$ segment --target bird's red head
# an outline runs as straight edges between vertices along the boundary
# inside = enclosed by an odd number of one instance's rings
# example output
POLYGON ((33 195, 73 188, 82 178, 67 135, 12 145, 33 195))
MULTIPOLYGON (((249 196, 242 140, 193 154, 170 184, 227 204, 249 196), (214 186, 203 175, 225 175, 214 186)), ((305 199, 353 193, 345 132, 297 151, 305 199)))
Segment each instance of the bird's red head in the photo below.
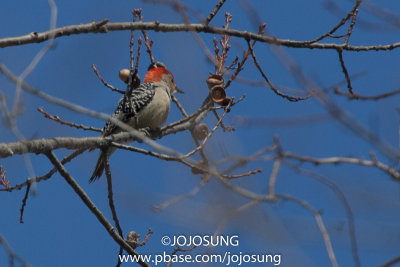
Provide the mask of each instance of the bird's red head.
POLYGON ((146 74, 144 81, 146 83, 162 83, 166 85, 169 91, 168 92, 170 95, 176 92, 181 92, 182 94, 182 91, 177 88, 172 73, 167 70, 164 65, 157 65, 156 67, 152 68, 150 68, 146 74))
POLYGON ((158 82, 162 80, 163 79, 163 75, 170 75, 172 78, 173 81, 173 76, 166 68, 162 67, 157 67, 149 70, 146 74, 145 79, 144 77, 144 82, 158 82))

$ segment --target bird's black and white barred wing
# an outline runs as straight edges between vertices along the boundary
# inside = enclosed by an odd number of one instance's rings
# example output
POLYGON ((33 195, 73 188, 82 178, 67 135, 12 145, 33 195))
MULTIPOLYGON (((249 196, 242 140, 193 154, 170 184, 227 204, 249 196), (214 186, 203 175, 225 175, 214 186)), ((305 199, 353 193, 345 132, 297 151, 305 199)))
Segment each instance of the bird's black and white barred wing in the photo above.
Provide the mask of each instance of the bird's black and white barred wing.
MULTIPOLYGON (((153 98, 155 94, 155 86, 151 83, 143 83, 138 87, 131 91, 131 93, 127 95, 125 94, 120 100, 116 109, 111 117, 119 120, 125 123, 127 123, 131 118, 136 116, 140 111, 150 103, 153 98)), ((108 120, 102 131, 102 136, 107 136, 113 134, 119 127, 110 120, 108 120)))

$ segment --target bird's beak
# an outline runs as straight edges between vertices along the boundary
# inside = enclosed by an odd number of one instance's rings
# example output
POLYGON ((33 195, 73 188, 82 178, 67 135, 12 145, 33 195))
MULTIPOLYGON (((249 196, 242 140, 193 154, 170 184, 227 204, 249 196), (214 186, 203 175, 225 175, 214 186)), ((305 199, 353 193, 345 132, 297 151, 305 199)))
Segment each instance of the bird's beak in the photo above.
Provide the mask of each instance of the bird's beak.
POLYGON ((183 91, 177 87, 175 85, 175 91, 179 93, 184 94, 184 91, 183 91))

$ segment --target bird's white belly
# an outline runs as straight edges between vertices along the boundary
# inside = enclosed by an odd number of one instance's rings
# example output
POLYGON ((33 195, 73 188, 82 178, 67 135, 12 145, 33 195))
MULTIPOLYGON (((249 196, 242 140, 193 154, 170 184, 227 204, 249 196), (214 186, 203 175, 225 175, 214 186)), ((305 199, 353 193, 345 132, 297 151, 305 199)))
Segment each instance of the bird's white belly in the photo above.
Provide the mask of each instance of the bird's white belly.
POLYGON ((155 94, 152 101, 141 111, 140 111, 135 119, 135 128, 139 129, 148 127, 151 129, 155 129, 160 126, 164 124, 167 119, 170 107, 170 98, 164 89, 156 88, 155 94))

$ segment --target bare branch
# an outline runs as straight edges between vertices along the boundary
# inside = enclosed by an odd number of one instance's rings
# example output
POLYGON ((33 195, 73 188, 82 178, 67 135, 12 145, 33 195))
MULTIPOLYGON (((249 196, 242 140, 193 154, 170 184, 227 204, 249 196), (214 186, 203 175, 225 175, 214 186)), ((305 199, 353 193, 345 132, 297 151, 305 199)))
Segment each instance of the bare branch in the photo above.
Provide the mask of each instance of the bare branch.
POLYGON ((202 143, 193 150, 189 152, 181 158, 183 159, 187 158, 191 156, 203 148, 208 140, 217 129, 220 124, 225 116, 231 105, 233 100, 233 98, 231 98, 229 103, 226 107, 224 112, 220 118, 212 129, 207 135, 204 139, 202 143))
MULTIPOLYGON (((307 42, 310 43, 315 43, 329 36, 329 37, 333 37, 332 35, 341 27, 353 16, 353 12, 358 9, 359 5, 361 4, 361 0, 357 0, 355 5, 351 11, 346 14, 346 15, 339 23, 326 33, 315 39, 307 42)), ((338 38, 340 38, 345 36, 347 35, 343 35, 338 38)), ((347 42, 346 44, 348 44, 347 42)))
POLYGON ((300 161, 309 162, 313 163, 317 165, 322 164, 335 164, 344 163, 360 165, 369 166, 373 166, 378 168, 385 172, 392 177, 395 181, 400 181, 400 173, 394 169, 378 161, 372 160, 366 160, 355 158, 336 157, 326 158, 315 158, 304 156, 294 154, 290 152, 283 152, 279 155, 286 158, 295 159, 300 161))
POLYGON ((119 133, 121 134, 111 136, 106 138, 100 137, 86 137, 82 138, 64 137, 59 137, 47 139, 25 140, 17 142, 7 143, 0 143, 0 158, 4 158, 18 154, 33 153, 37 154, 41 153, 45 153, 52 150, 60 148, 75 149, 86 149, 99 147, 104 146, 108 144, 112 141, 126 141, 134 139, 130 133, 119 133))
POLYGON ((113 91, 117 92, 121 94, 124 94, 125 92, 117 88, 116 88, 110 84, 105 81, 99 73, 96 66, 94 65, 96 64, 92 64, 92 67, 95 73, 101 82, 107 87, 113 91))
MULTIPOLYGON (((346 45, 348 45, 349 41, 349 39, 353 31, 353 30, 356 20, 358 12, 358 6, 357 9, 356 7, 352 13, 352 19, 349 26, 348 31, 345 38, 344 43, 346 45)), ((356 6, 360 4, 361 4, 362 0, 358 0, 356 3, 356 6)))
POLYGON ((183 200, 194 196, 200 191, 203 186, 207 183, 208 179, 204 179, 194 188, 189 193, 178 196, 163 203, 158 205, 152 206, 153 210, 158 211, 164 210, 166 208, 183 200))
POLYGON ((312 178, 329 187, 334 193, 342 204, 345 210, 348 221, 349 229, 349 236, 351 244, 352 252, 355 266, 360 267, 361 264, 358 252, 358 248, 355 228, 354 217, 352 210, 344 194, 336 184, 332 182, 327 178, 317 173, 308 170, 302 169, 292 164, 288 165, 298 173, 305 175, 312 178))
POLYGON ((95 127, 91 127, 80 124, 79 125, 75 123, 69 122, 63 120, 57 115, 51 115, 48 113, 44 111, 43 107, 38 107, 37 110, 42 113, 45 117, 49 119, 57 122, 63 125, 68 125, 66 126, 74 127, 78 129, 88 130, 98 132, 102 132, 102 129, 97 128, 95 127))
POLYGON ((175 95, 171 95, 171 100, 175 103, 177 107, 180 111, 181 113, 184 117, 188 117, 189 116, 183 107, 180 103, 178 99, 177 99, 175 95))
POLYGON ((167 24, 156 21, 154 22, 118 22, 105 24, 100 22, 95 22, 84 24, 66 26, 49 31, 38 33, 33 33, 16 37, 0 38, 0 48, 27 44, 32 43, 38 43, 49 40, 52 35, 55 38, 77 34, 98 33, 106 33, 110 31, 145 30, 149 30, 165 32, 202 32, 206 33, 233 36, 245 39, 254 40, 264 43, 296 48, 321 49, 335 50, 340 49, 350 51, 389 51, 400 47, 400 42, 383 45, 375 45, 357 46, 332 43, 310 43, 306 41, 296 41, 278 38, 270 36, 264 36, 259 34, 233 29, 226 29, 210 26, 206 26, 202 24, 167 24))
MULTIPOLYGON (((39 182, 47 180, 51 178, 52 176, 57 170, 56 168, 51 169, 48 173, 44 175, 39 177, 29 178, 24 182, 11 187, 9 187, 5 189, 0 189, 0 191, 6 191, 11 192, 15 190, 19 190, 26 186, 30 185, 30 184, 39 182)), ((74 158, 86 151, 86 149, 79 149, 64 158, 61 162, 63 165, 67 163, 73 159, 74 158)))
POLYGON ((220 0, 215 7, 210 13, 207 17, 205 21, 203 22, 206 27, 218 12, 219 10, 225 2, 227 0, 220 0))
POLYGON ((247 42, 249 49, 251 55, 255 64, 261 75, 267 83, 271 90, 276 94, 290 101, 295 102, 308 99, 309 98, 312 96, 312 93, 309 93, 309 95, 305 97, 295 97, 289 96, 280 92, 270 81, 269 79, 264 72, 259 64, 254 52, 253 47, 253 45, 249 42, 251 41, 247 41, 247 42))
POLYGON ((221 176, 227 179, 235 179, 249 176, 259 173, 263 172, 261 168, 257 168, 257 169, 249 171, 245 173, 233 175, 223 175, 221 176))
MULTIPOLYGON (((145 29, 142 29, 142 33, 144 38, 146 49, 147 47, 147 52, 149 55, 151 63, 154 64, 155 62, 155 60, 152 51, 153 40, 150 40, 149 42, 149 38, 145 29)), ((142 9, 136 9, 133 11, 134 17, 138 17, 140 22, 143 22, 142 11, 142 9)), ((132 33, 134 29, 131 29, 132 33)))
POLYGON ((269 194, 271 195, 275 195, 275 188, 277 176, 279 171, 282 160, 282 158, 278 156, 277 159, 275 159, 269 181, 269 194))
POLYGON ((338 265, 336 259, 330 239, 329 233, 328 232, 325 226, 321 216, 321 213, 313 208, 310 204, 303 200, 297 198, 290 195, 281 194, 277 194, 276 196, 281 199, 288 200, 298 204, 304 208, 310 211, 314 216, 321 233, 323 237, 326 249, 328 253, 329 258, 333 267, 338 267, 338 265))
POLYGON ((27 183, 29 184, 27 185, 25 195, 22 201, 22 205, 20 211, 20 223, 23 224, 23 219, 24 207, 25 209, 27 199, 30 191, 31 185, 31 183, 27 183))
POLYGON ((386 262, 379 266, 382 267, 390 267, 395 265, 395 264, 400 262, 400 256, 396 256, 398 257, 395 257, 386 262))
POLYGON ((339 58, 339 60, 341 67, 346 79, 347 83, 348 90, 350 95, 354 95, 353 90, 351 83, 351 80, 349 76, 348 72, 343 59, 343 54, 342 50, 337 50, 339 58))
POLYGON ((381 94, 376 95, 372 96, 366 96, 360 95, 356 93, 350 94, 351 93, 341 91, 339 87, 337 87, 334 89, 334 93, 340 95, 346 96, 351 100, 375 100, 373 101, 379 100, 385 98, 387 98, 400 93, 400 89, 398 89, 381 94))
MULTIPOLYGON (((105 162, 105 172, 107 179, 108 196, 110 211, 111 209, 113 219, 116 227, 120 236, 123 237, 123 232, 121 227, 119 221, 116 211, 113 198, 112 181, 111 172, 108 157, 105 162)), ((121 246, 120 245, 119 255, 122 255, 123 251, 123 247, 121 246)), ((119 266, 121 262, 118 256, 118 261, 117 266, 119 266)))

